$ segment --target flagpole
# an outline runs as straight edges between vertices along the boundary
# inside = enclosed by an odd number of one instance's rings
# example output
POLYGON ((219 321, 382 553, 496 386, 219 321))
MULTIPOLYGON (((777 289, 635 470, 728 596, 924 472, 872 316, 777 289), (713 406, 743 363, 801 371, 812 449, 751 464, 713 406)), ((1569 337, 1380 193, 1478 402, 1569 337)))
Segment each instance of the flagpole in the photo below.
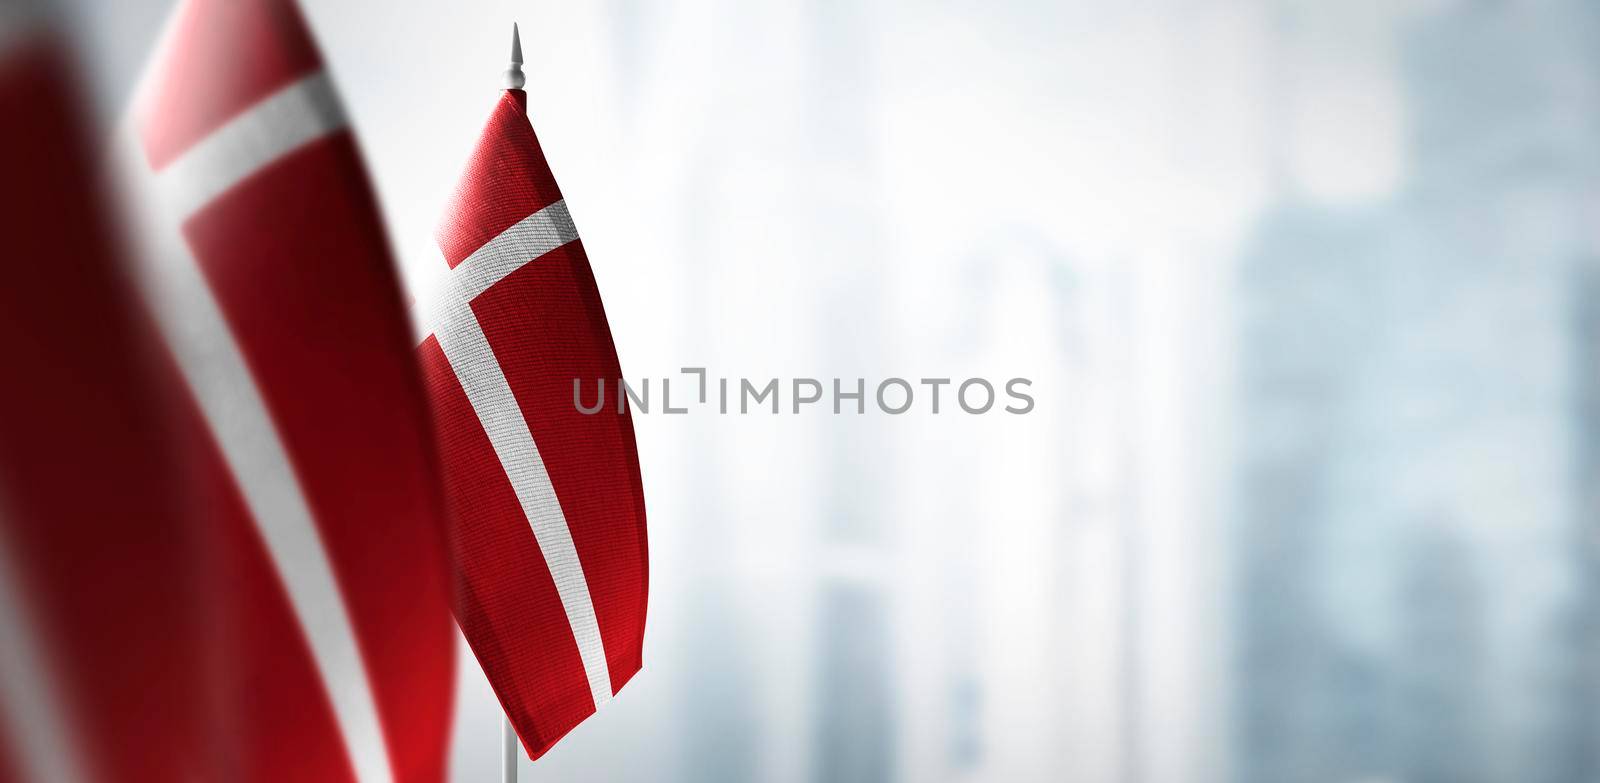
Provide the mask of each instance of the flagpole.
MULTIPOLYGON (((518 751, 519 739, 507 714, 503 714, 501 738, 502 771, 501 778, 502 783, 518 783, 518 751)), ((508 90, 521 90, 525 83, 525 76, 522 70, 523 58, 518 27, 514 22, 511 56, 509 66, 504 73, 504 87, 508 90)))
POLYGON ((525 76, 522 70, 523 58, 520 42, 520 37, 517 25, 513 24, 513 34, 512 49, 509 67, 504 73, 504 88, 510 90, 522 90, 525 84, 525 76))
POLYGON ((519 741, 508 716, 502 715, 502 724, 501 746, 502 754, 502 772, 501 779, 502 783, 517 783, 518 777, 517 754, 517 748, 519 741))

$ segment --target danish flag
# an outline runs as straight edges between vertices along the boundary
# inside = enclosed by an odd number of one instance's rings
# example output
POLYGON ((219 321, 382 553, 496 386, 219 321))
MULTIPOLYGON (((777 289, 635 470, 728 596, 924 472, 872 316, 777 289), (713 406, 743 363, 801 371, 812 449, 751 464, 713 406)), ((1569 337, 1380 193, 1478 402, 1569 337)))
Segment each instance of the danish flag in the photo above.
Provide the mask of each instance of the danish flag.
POLYGON ((621 378, 617 356, 592 270, 567 208, 526 114, 518 45, 514 50, 511 86, 497 100, 436 235, 441 255, 418 298, 419 355, 436 427, 451 529, 457 620, 530 757, 536 758, 613 696, 639 670, 647 601, 647 549, 643 493, 631 417, 626 410, 584 416, 573 403, 573 379, 621 378))
POLYGON ((398 283, 371 189, 331 81, 302 18, 290 0, 185 0, 175 13, 137 97, 124 138, 120 166, 134 197, 142 251, 141 288, 190 401, 176 428, 196 442, 192 484, 205 494, 204 587, 208 605, 205 679, 216 714, 213 753, 223 766, 219 779, 274 781, 439 781, 445 774, 454 661, 440 497, 427 414, 398 283))
POLYGON ((622 377, 588 259, 514 88, 500 97, 439 235, 438 285, 421 302, 422 345, 412 339, 371 189, 327 72, 293 0, 183 0, 169 24, 114 151, 135 240, 133 272, 125 269, 54 49, 0 42, 1 228, 12 240, 0 296, 0 345, 21 382, 0 385, 0 782, 231 780, 431 783, 445 779, 455 680, 451 588, 458 622, 530 755, 537 757, 616 693, 640 667, 648 582, 643 491, 629 412, 583 415, 572 402, 572 379, 622 377))

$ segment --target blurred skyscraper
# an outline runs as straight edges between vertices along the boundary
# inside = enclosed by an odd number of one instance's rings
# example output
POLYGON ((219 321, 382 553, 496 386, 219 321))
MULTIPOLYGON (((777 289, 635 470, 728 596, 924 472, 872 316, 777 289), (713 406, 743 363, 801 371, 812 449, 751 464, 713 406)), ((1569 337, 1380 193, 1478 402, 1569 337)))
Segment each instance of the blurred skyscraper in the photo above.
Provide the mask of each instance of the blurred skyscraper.
MULTIPOLYGON (((882 266, 864 260, 882 256, 878 213, 879 159, 873 130, 877 124, 877 29, 874 9, 846 0, 810 0, 801 4, 799 19, 805 41, 802 94, 807 142, 803 149, 813 175, 802 188, 812 261, 817 268, 822 362, 823 403, 850 418, 873 412, 876 371, 885 365, 882 266), (835 399, 840 392, 862 394, 858 399, 835 399)), ((887 505, 897 465, 885 457, 887 441, 878 419, 866 419, 836 430, 819 451, 822 500, 817 522, 821 553, 814 633, 816 649, 813 692, 811 778, 818 783, 872 783, 894 779, 898 726, 891 662, 893 563, 896 553, 887 505)))
POLYGON ((1339 579, 1374 584, 1371 562, 1342 562, 1328 556, 1337 532, 1341 462, 1348 459, 1342 440, 1360 414, 1355 385, 1360 351, 1374 340, 1361 316, 1361 259, 1376 256, 1370 241, 1375 220, 1365 215, 1334 215, 1289 203, 1267 217, 1241 267, 1239 419, 1245 429, 1239 439, 1236 616, 1239 622, 1235 670, 1239 781, 1254 783, 1363 779, 1385 770, 1385 749, 1376 746, 1384 713, 1376 702, 1382 663, 1342 634, 1322 585, 1339 579))
MULTIPOLYGON (((959 367, 1005 367, 1023 353, 1053 357, 1036 369, 1069 404, 1038 412, 1024 425, 1040 447, 1021 454, 1008 452, 1005 434, 982 420, 959 421, 978 447, 934 460, 951 475, 924 478, 943 487, 947 502, 923 523, 963 542, 927 562, 941 573, 938 594, 918 598, 951 641, 933 655, 942 665, 943 699, 935 701, 945 728, 935 759, 917 759, 919 779, 1035 780, 1061 774, 1080 781, 1116 781, 1124 745, 1127 657, 1122 568, 1128 541, 1121 535, 1128 508, 1121 387, 1127 369, 1117 351, 1126 322, 1114 289, 1120 266, 1086 268, 1037 233, 1015 225, 999 226, 976 241, 954 272, 959 298, 947 323, 957 348, 947 360, 959 367), (1025 508, 1009 502, 1023 487, 1041 487, 1041 502, 1025 508)), ((940 403, 954 409, 953 386, 940 403)))
POLYGON ((1568 0, 1536 2, 1456 2, 1423 11, 1398 38, 1408 133, 1408 170, 1394 197, 1336 208, 1310 203, 1289 186, 1259 225, 1240 265, 1236 528, 1235 765, 1240 780, 1270 782, 1387 779, 1411 781, 1593 781, 1594 709, 1593 676, 1595 589, 1593 533, 1595 327, 1591 307, 1600 122, 1600 37, 1591 5, 1568 0))
POLYGON ((1559 703, 1556 715, 1566 728, 1562 749, 1553 760, 1569 779, 1600 780, 1600 684, 1600 611, 1600 360, 1600 265, 1591 260, 1571 292, 1575 300, 1573 326, 1576 333, 1572 359, 1575 365, 1577 433, 1576 453, 1578 493, 1574 509, 1574 525, 1568 537, 1574 578, 1574 594, 1550 642, 1567 657, 1551 684, 1559 703))

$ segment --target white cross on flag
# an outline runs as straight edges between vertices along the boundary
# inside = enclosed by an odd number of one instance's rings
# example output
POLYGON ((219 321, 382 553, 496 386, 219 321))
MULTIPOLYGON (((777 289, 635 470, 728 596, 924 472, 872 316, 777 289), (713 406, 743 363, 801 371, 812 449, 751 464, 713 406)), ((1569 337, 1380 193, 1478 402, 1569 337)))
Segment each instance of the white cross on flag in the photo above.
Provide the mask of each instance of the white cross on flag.
POLYGON ((297 10, 289 0, 187 0, 179 6, 136 99, 120 162, 138 208, 144 263, 141 286, 192 401, 177 430, 194 436, 199 456, 191 482, 206 495, 205 579, 211 694, 222 779, 272 781, 438 781, 444 779, 454 665, 438 483, 427 416, 395 272, 366 175, 322 60, 297 10))
POLYGON ((418 309, 425 337, 413 342, 368 178, 322 60, 293 0, 181 0, 142 82, 114 153, 135 240, 132 276, 123 263, 54 48, 13 44, 0 17, 0 227, 11 239, 0 300, 0 344, 19 382, 0 385, 0 783, 208 780, 439 783, 445 780, 455 681, 451 588, 458 622, 530 755, 537 757, 610 698, 640 669, 648 577, 644 503, 632 423, 626 406, 586 416, 574 405, 573 380, 622 378, 594 277, 516 89, 503 95, 473 155, 440 235, 439 285, 418 309))
POLYGON ((529 755, 535 759, 620 690, 640 666, 648 583, 644 502, 632 422, 625 407, 585 416, 574 405, 573 382, 622 378, 605 313, 586 254, 528 119, 525 93, 514 88, 500 95, 439 229, 436 275, 419 297, 420 361, 433 408, 450 519, 458 621, 529 755))

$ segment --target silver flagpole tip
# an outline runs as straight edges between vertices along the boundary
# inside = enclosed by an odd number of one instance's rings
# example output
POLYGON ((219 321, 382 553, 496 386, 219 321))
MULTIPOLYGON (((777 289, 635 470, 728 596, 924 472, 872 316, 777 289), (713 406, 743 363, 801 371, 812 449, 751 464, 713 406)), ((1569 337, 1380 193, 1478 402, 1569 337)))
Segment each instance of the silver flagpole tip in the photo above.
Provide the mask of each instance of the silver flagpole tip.
POLYGON ((509 67, 504 74, 504 81, 506 89, 519 90, 525 86, 525 76, 522 70, 523 58, 520 41, 520 36, 517 24, 513 23, 513 31, 512 50, 509 67))

